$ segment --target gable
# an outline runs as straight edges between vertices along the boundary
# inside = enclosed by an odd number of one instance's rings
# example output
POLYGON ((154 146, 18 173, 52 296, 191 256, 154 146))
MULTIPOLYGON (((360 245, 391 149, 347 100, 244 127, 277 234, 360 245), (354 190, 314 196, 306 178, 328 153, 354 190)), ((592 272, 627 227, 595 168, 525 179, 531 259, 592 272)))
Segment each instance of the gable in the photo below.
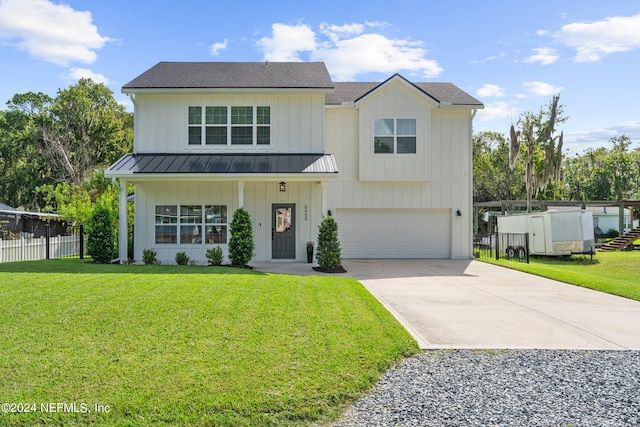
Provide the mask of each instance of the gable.
POLYGON ((412 90, 417 94, 424 97, 430 101, 434 102, 441 107, 448 106, 464 107, 478 109, 484 108, 482 103, 453 84, 446 82, 420 82, 414 83, 410 82, 401 76, 397 74, 383 82, 338 82, 334 83, 335 90, 325 96, 325 105, 338 105, 359 103, 366 99, 390 84, 400 82, 412 90))

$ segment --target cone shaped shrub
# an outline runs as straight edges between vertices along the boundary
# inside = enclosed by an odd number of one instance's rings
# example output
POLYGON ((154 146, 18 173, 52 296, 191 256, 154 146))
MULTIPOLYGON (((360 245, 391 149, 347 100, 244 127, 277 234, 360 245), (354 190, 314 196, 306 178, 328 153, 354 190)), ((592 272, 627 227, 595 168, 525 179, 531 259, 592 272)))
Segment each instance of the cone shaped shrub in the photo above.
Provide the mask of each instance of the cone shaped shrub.
POLYGON ((324 269, 331 270, 341 264, 341 250, 338 238, 338 227, 337 223, 331 215, 324 218, 319 227, 319 233, 318 237, 316 257, 319 267, 324 269))
POLYGON ((110 263, 117 255, 114 225, 114 220, 110 209, 105 204, 97 203, 94 208, 90 219, 88 228, 87 253, 98 263, 110 263))
POLYGON ((247 265, 254 255, 253 227, 251 218, 248 212, 244 208, 239 208, 234 212, 232 221, 230 225, 230 230, 231 236, 228 244, 229 258, 232 265, 242 266, 247 265))

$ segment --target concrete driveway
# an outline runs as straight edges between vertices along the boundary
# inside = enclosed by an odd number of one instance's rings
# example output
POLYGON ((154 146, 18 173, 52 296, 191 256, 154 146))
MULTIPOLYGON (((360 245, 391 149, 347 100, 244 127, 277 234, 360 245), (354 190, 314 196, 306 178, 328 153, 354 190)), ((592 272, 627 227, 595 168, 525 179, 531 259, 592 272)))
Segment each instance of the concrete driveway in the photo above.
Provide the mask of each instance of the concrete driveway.
MULTIPOLYGON (((388 308, 416 339, 423 349, 450 348, 508 349, 524 348, 545 349, 627 349, 640 350, 640 302, 614 296, 476 261, 436 260, 349 260, 344 262, 349 276, 357 279, 388 308)), ((256 270, 283 272, 298 274, 315 274, 307 264, 263 263, 256 270)))

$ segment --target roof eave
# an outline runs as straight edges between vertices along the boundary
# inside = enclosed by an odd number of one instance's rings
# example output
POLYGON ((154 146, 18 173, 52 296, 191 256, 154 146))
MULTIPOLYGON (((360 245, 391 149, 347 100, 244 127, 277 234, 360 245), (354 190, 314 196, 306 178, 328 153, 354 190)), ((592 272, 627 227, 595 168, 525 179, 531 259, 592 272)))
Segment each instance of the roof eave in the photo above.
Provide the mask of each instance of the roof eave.
POLYGON ((440 103, 439 107, 437 108, 444 109, 484 109, 484 104, 454 104, 440 103))
POLYGON ((169 94, 192 93, 230 93, 232 92, 271 93, 275 92, 280 93, 319 93, 324 94, 334 92, 334 87, 312 87, 308 88, 274 87, 255 88, 239 87, 209 88, 132 88, 123 87, 120 91, 124 94, 169 94))
POLYGON ((333 172, 329 173, 325 172, 287 173, 186 173, 121 173, 114 171, 106 171, 104 177, 125 179, 135 181, 156 181, 160 180, 181 181, 188 181, 195 180, 200 181, 204 180, 215 181, 271 181, 289 179, 299 181, 316 181, 325 179, 338 177, 338 172, 333 172))

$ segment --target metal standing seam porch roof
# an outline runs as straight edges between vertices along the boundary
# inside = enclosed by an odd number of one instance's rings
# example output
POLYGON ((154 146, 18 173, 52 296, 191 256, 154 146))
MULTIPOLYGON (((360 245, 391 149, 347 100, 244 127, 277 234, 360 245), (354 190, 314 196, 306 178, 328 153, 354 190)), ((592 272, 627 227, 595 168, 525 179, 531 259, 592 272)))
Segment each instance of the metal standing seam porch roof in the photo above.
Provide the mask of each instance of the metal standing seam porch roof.
POLYGON ((332 154, 313 153, 295 154, 288 153, 282 154, 261 153, 257 154, 231 153, 209 154, 157 154, 129 154, 124 156, 115 163, 104 174, 111 177, 130 177, 159 176, 168 174, 189 176, 198 175, 217 175, 221 177, 228 175, 278 175, 299 174, 313 176, 338 174, 337 162, 332 154))

